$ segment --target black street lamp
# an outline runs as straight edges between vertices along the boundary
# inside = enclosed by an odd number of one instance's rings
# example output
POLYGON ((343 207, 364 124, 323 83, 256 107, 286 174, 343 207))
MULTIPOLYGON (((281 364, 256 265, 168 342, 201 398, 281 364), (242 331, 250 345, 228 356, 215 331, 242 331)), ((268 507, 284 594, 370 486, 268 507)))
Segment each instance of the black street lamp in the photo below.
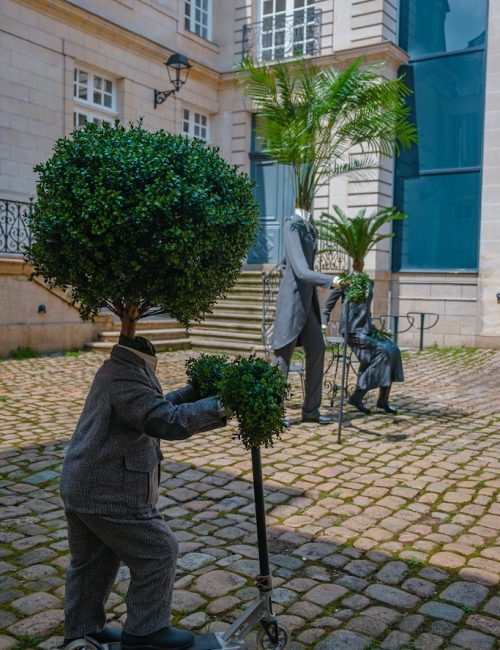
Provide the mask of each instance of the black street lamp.
POLYGON ((179 91, 186 82, 189 75, 190 68, 192 67, 188 60, 188 58, 181 54, 176 53, 171 55, 165 63, 168 71, 169 79, 174 89, 164 91, 154 90, 154 108, 156 109, 158 105, 162 103, 171 95, 179 91))

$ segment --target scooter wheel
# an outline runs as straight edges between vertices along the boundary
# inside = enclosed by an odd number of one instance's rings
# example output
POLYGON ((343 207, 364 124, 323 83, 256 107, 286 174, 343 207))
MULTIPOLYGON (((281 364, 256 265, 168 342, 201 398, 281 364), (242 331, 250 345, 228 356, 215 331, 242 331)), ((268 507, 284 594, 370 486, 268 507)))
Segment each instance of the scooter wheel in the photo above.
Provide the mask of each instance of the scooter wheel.
POLYGON ((64 650, 98 650, 103 646, 97 645, 92 642, 82 638, 83 639, 78 639, 71 642, 65 646, 64 650))
POLYGON ((266 630, 262 627, 258 632, 256 641, 258 650, 286 650, 290 647, 291 639, 291 631, 284 623, 277 623, 278 639, 277 643, 273 642, 270 638, 266 630))

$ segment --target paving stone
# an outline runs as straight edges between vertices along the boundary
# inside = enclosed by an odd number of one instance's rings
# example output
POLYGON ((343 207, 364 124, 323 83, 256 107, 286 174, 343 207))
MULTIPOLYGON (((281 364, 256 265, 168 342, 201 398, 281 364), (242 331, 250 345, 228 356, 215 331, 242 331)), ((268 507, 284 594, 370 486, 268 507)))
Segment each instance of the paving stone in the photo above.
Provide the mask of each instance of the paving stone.
POLYGON ((303 596, 308 600, 324 607, 341 598, 348 593, 347 589, 341 586, 333 584, 320 584, 309 591, 303 596))
POLYGON ((411 639, 411 635, 404 632, 398 631, 391 631, 387 636, 380 644, 380 648, 384 650, 400 650, 403 648, 408 647, 408 643, 411 639))
POLYGON ((431 597, 435 594, 436 590, 436 585, 433 583, 421 578, 415 577, 407 580, 401 585, 402 589, 410 592, 414 594, 423 598, 427 598, 431 597))
POLYGON ((496 638, 500 639, 500 620, 494 619, 490 617, 483 616, 474 614, 468 617, 466 622, 468 626, 478 629, 486 634, 490 634, 496 638))
POLYGON ((404 579, 408 572, 408 565, 399 561, 392 561, 394 562, 389 562, 381 569, 380 569, 376 575, 377 580, 393 585, 398 584, 404 579))
POLYGON ((386 631, 388 624, 383 620, 379 618, 373 618, 369 616, 361 615, 349 620, 345 628, 371 638, 376 638, 381 636, 386 631))
POLYGON ((204 574, 198 578, 194 584, 194 589, 209 597, 216 598, 227 594, 243 586, 247 582, 244 578, 236 574, 220 570, 215 570, 204 574))
POLYGON ((363 615, 370 616, 373 618, 379 618, 385 621, 390 625, 394 624, 402 618, 402 614, 396 610, 381 606, 372 606, 363 611, 363 615))
POLYGON ((372 574, 377 568, 375 564, 366 560, 355 560, 348 563, 344 568, 344 570, 356 576, 361 578, 366 577, 372 574))
POLYGON ((11 650, 16 646, 17 642, 18 641, 14 638, 6 635, 0 635, 0 650, 11 650))
POLYGON ((369 584, 367 580, 354 576, 348 575, 344 575, 335 582, 338 584, 346 588, 351 591, 360 592, 364 590, 369 584))
POLYGON ((407 616, 402 619, 399 625, 400 630, 412 634, 418 630, 422 627, 425 621, 424 615, 417 614, 413 614, 407 616))
POLYGON ((492 650, 495 646, 495 638, 473 630, 462 629, 451 639, 452 643, 461 648, 465 648, 469 650, 492 650))
POLYGON ((182 589, 174 589, 173 598, 173 610, 182 613, 190 613, 202 607, 206 601, 198 594, 182 589))
POLYGON ((365 650, 371 644, 370 640, 353 632, 346 630, 336 630, 330 635, 315 646, 315 650, 365 650))
POLYGON ((442 647, 444 643, 444 639, 438 636, 428 633, 424 633, 419 636, 414 642, 414 648, 418 650, 437 650, 442 647))
POLYGON ((356 610, 356 611, 361 610, 365 608, 369 605, 371 601, 363 595, 359 594, 355 594, 346 598, 342 600, 342 605, 345 607, 356 610))
POLYGON ((453 606, 435 601, 429 601, 420 607, 419 612, 425 615, 431 616, 431 617, 445 620, 451 622, 459 622, 464 613, 463 610, 453 606))
POLYGON ((12 602, 12 607, 22 613, 30 616, 39 612, 60 607, 61 601, 51 594, 42 592, 40 593, 34 593, 17 599, 12 602))
POLYGON ((484 611, 500 618, 500 597, 492 597, 484 606, 484 611))
POLYGON ((181 627, 190 630, 199 629, 203 627, 207 620, 207 615, 203 612, 195 612, 183 618, 179 622, 181 627))
POLYGON ((441 600, 447 601, 468 607, 477 608, 482 601, 488 596, 488 589, 483 585, 459 581, 448 586, 439 596, 441 600))
POLYGON ((49 609, 18 621, 9 627, 8 631, 15 635, 19 636, 23 635, 30 636, 46 636, 55 630, 64 620, 64 611, 61 609, 49 609))
POLYGON ((452 635, 456 629, 456 625, 447 621, 441 620, 437 620, 432 623, 429 630, 431 633, 441 637, 448 637, 452 635))
POLYGON ((407 610, 412 609, 417 606, 421 599, 416 596, 390 586, 378 584, 371 584, 364 592, 366 596, 400 609, 407 610))

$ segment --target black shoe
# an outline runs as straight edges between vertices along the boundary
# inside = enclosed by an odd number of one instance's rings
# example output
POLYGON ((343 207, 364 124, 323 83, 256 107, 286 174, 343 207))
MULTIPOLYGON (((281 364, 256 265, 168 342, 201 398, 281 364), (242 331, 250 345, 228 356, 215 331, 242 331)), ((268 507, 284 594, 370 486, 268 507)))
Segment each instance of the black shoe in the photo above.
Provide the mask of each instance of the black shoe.
POLYGON ((397 409, 393 407, 387 402, 379 402, 378 400, 377 404, 377 408, 379 408, 390 414, 397 414, 397 409))
POLYGON ((91 639, 95 639, 99 643, 107 643, 120 642, 122 635, 122 627, 106 627, 99 632, 88 634, 72 639, 64 639, 63 648, 64 648, 68 645, 74 641, 81 639, 79 638, 87 637, 91 639))
POLYGON ((367 415, 371 414, 370 408, 369 410, 363 403, 361 399, 356 394, 356 390, 348 400, 348 404, 349 404, 355 407, 358 411, 367 415))
POLYGON ((122 636, 122 650, 185 650, 194 644, 195 640, 195 635, 189 631, 179 630, 173 627, 166 627, 156 632, 145 636, 137 636, 124 632, 122 636))
POLYGON ((318 413, 313 415, 302 415, 302 422, 309 423, 313 422, 321 425, 325 425, 329 424, 333 422, 333 418, 330 416, 322 415, 318 413))

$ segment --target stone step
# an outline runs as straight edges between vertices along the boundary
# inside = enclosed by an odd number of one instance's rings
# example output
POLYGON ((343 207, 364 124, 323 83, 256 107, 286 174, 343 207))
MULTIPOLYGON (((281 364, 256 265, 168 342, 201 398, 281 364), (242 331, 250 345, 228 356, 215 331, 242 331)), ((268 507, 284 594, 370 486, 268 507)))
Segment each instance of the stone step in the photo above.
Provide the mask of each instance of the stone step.
MULTIPOLYGON (((140 335, 152 341, 171 339, 179 339, 186 338, 187 334, 185 329, 179 327, 173 328, 139 329, 140 335)), ((108 331, 99 332, 99 341, 112 341, 117 344, 119 337, 119 330, 108 331)))
POLYGON ((227 322, 252 323, 260 325, 261 319, 261 315, 256 312, 252 314, 241 312, 237 314, 233 312, 227 312, 224 305, 224 310, 220 309, 214 309, 213 313, 205 318, 203 322, 211 322, 212 319, 219 320, 223 320, 227 322))
MULTIPOLYGON (((157 318, 149 318, 142 320, 138 320, 136 328, 137 330, 154 329, 162 329, 179 328, 179 324, 177 320, 172 318, 164 317, 159 317, 157 318)), ((121 327, 121 323, 119 319, 115 320, 117 321, 113 321, 112 329, 120 331, 121 327)))
MULTIPOLYGON (((170 350, 185 349, 191 348, 191 343, 190 339, 186 337, 187 338, 178 338, 159 340, 154 340, 154 346, 157 352, 170 350)), ((115 343, 114 341, 98 341, 94 342, 85 343, 85 348, 101 351, 109 351, 115 343)))
POLYGON ((237 332, 258 333, 260 336, 261 328, 260 322, 243 322, 236 320, 217 320, 211 317, 207 318, 199 324, 193 324, 190 328, 190 332, 196 332, 199 328, 206 329, 208 324, 211 329, 229 330, 237 332))
POLYGON ((255 353, 262 355, 264 351, 264 346, 257 344, 244 343, 240 341, 235 341, 201 338, 193 336, 190 338, 192 349, 203 351, 216 351, 227 352, 235 354, 249 355, 255 353))
POLYGON ((211 339, 211 338, 234 342, 238 341, 258 344, 261 345, 262 341, 260 331, 248 332, 240 332, 231 330, 227 331, 224 331, 220 329, 206 328, 197 328, 195 329, 191 329, 190 334, 190 338, 202 339, 201 338, 211 339))

